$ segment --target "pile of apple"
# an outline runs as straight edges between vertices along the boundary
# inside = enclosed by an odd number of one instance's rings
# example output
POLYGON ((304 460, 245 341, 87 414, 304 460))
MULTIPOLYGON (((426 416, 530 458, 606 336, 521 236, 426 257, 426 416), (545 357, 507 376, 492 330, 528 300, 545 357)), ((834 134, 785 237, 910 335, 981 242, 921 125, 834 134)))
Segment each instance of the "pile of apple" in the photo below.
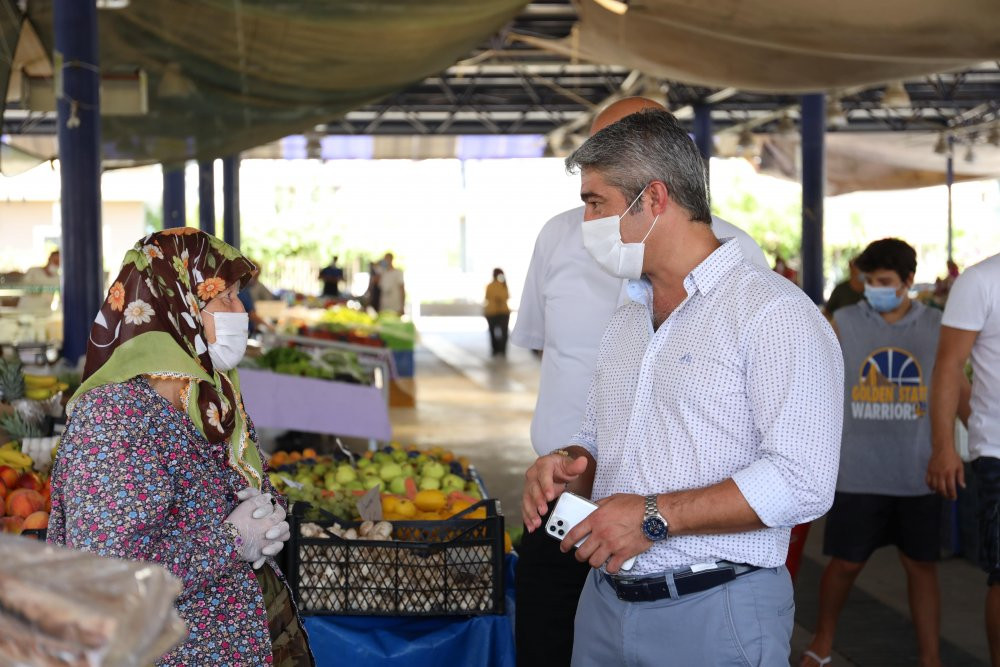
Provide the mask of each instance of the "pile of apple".
POLYGON ((298 457, 277 451, 272 457, 270 478, 275 487, 294 501, 304 501, 322 508, 339 517, 352 521, 359 518, 356 508, 356 500, 372 488, 378 488, 382 497, 383 517, 387 520, 430 520, 447 518, 465 509, 482 498, 478 485, 469 478, 467 460, 439 447, 422 450, 413 445, 405 447, 395 442, 376 452, 367 452, 352 462, 347 460, 336 461, 331 457, 315 456, 315 452, 305 451, 298 457))
POLYGON ((51 507, 50 496, 51 492, 49 480, 30 470, 21 472, 10 466, 0 466, 0 532, 19 534, 26 530, 47 529, 51 507))

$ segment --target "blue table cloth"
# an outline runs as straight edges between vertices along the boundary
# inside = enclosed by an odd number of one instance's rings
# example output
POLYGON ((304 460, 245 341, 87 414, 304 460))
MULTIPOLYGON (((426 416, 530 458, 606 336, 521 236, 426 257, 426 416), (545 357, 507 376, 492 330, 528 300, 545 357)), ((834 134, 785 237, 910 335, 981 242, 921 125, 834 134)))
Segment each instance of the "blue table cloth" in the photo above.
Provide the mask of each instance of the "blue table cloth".
POLYGON ((303 620, 318 667, 353 665, 368 667, 426 667, 440 667, 444 665, 461 665, 471 667, 515 667, 514 634, 514 588, 513 573, 516 556, 508 555, 505 562, 506 594, 506 614, 474 617, 392 617, 370 616, 307 616, 303 620))

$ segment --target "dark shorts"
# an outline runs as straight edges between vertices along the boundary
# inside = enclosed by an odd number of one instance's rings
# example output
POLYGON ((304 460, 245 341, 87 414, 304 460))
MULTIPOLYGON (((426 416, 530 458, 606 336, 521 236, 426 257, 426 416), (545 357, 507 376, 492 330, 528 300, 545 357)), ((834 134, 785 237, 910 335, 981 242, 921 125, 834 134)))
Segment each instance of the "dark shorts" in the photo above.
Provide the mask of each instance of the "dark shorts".
POLYGON ((940 536, 941 498, 935 494, 907 497, 837 492, 831 509, 826 519, 823 550, 825 555, 856 563, 866 562, 873 552, 882 546, 895 545, 905 555, 914 561, 933 562, 940 558, 940 536))
POLYGON ((1000 584, 1000 459, 989 457, 979 457, 971 464, 975 473, 978 490, 978 520, 980 549, 979 558, 981 566, 988 574, 988 585, 1000 584))

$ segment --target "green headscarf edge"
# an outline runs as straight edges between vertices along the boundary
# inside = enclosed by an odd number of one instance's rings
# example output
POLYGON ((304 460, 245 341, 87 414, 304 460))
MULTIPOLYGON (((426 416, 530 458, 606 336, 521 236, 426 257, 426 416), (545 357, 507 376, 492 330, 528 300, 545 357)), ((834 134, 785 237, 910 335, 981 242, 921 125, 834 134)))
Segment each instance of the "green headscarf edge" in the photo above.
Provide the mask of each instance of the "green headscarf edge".
MULTIPOLYGON (((223 380, 212 378, 167 332, 151 331, 132 338, 119 345, 105 363, 81 384, 67 404, 67 415, 71 416, 76 401, 92 389, 109 384, 124 383, 140 375, 153 375, 164 374, 204 381, 218 387, 223 380)), ((247 422, 243 410, 238 371, 234 369, 224 375, 232 382, 237 405, 232 406, 235 421, 228 448, 229 464, 253 485, 260 490, 263 482, 263 467, 257 446, 247 437, 248 431, 247 422)), ((197 383, 192 383, 188 402, 187 415, 201 434, 205 432, 198 406, 197 383)))

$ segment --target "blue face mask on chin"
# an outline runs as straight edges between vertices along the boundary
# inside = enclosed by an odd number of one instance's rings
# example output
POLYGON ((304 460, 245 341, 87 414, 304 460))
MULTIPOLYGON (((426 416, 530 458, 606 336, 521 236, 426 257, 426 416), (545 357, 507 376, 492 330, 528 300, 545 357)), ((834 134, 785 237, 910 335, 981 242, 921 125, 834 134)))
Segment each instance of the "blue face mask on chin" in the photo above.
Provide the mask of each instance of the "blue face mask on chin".
POLYGON ((864 295, 867 300, 874 310, 881 313, 889 312, 899 307, 903 300, 903 296, 896 293, 898 288, 890 287, 877 287, 866 284, 864 295))

